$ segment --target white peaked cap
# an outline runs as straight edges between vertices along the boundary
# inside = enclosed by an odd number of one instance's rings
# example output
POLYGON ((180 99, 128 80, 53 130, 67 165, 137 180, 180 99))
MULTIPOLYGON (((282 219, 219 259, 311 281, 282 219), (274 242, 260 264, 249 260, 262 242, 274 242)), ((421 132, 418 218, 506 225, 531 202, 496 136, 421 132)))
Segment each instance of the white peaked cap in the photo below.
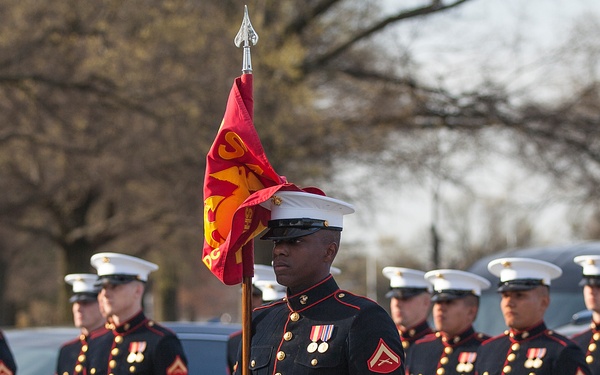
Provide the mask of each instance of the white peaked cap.
POLYGON ((276 280, 266 280, 258 280, 253 284, 262 291, 262 300, 266 302, 271 301, 277 300, 281 299, 286 296, 286 287, 283 286, 277 283, 276 280))
POLYGON ((582 255, 574 258, 574 262, 582 267, 582 272, 584 276, 600 276, 600 255, 582 255))
POLYGON ((286 296, 286 292, 287 288, 277 283, 275 272, 271 266, 257 264, 254 267, 253 285, 260 289, 262 293, 262 300, 266 302, 271 301, 278 300, 286 296))
POLYGON ((494 275, 499 277, 501 283, 510 283, 511 281, 526 280, 541 280, 544 285, 550 286, 551 280, 559 277, 562 273, 561 268, 548 262, 529 258, 509 258, 493 259, 488 265, 488 270, 494 275))
POLYGON ((481 296, 481 291, 489 288, 491 284, 488 280, 478 275, 472 273, 459 270, 447 269, 439 269, 426 272, 424 278, 430 282, 433 287, 435 293, 443 293, 446 291, 464 291, 469 292, 477 296, 481 296))
POLYGON ((276 278, 274 270, 272 266, 265 265, 259 264, 255 264, 254 269, 254 275, 252 281, 253 285, 256 281, 261 280, 275 280, 276 278))
POLYGON ((382 273, 386 278, 390 279, 390 288, 425 288, 430 289, 430 284, 424 279, 425 272, 417 270, 407 268, 399 267, 393 267, 389 266, 383 268, 382 273))
POLYGON ((327 221, 329 226, 343 228, 343 215, 350 214, 355 211, 354 207, 350 204, 340 200, 316 194, 294 191, 279 191, 273 195, 270 199, 262 204, 271 211, 271 220, 292 219, 307 218, 327 221))
POLYGON ((131 276, 135 276, 138 280, 146 282, 148 278, 149 273, 155 271, 159 268, 156 264, 133 256, 117 253, 105 252, 103 253, 97 253, 91 257, 91 264, 97 271, 99 277, 122 276, 120 275, 131 276))
POLYGON ((99 276, 95 274, 78 273, 80 274, 69 274, 64 277, 65 282, 72 286, 73 293, 87 293, 96 294, 99 292, 99 288, 94 285, 99 276))

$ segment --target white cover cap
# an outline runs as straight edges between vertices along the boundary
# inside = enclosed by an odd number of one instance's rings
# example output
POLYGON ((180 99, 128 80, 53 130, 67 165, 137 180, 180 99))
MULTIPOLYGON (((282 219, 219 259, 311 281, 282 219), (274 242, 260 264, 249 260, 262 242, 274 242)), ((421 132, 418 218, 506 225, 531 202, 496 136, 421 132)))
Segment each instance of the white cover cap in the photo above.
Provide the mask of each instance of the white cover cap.
POLYGON ((387 298, 393 298, 407 299, 425 292, 430 292, 431 287, 424 277, 425 272, 418 270, 400 267, 395 267, 389 266, 383 268, 382 273, 386 278, 390 279, 390 291, 386 295, 387 298))
MULTIPOLYGON (((425 273, 425 279, 433 285, 434 294, 447 294, 450 296, 455 296, 456 299, 469 294, 477 296, 481 296, 481 291, 489 288, 491 284, 488 280, 476 274, 459 270, 447 269, 437 269, 425 273)), ((448 300, 453 298, 444 298, 448 300)))
POLYGON ((509 258, 501 258, 493 260, 488 264, 488 270, 494 275, 499 277, 501 285, 497 291, 514 290, 525 290, 532 289, 539 285, 543 285, 550 286, 551 280, 559 277, 562 273, 562 269, 554 264, 536 259, 526 258, 509 258))
POLYGON ((149 273, 159 269, 158 265, 148 261, 133 256, 117 253, 106 252, 102 253, 97 253, 91 257, 91 265, 97 270, 99 278, 103 278, 110 282, 117 280, 112 280, 111 276, 129 276, 133 277, 129 281, 136 279, 140 281, 146 282, 148 278, 149 273))
POLYGON ((98 276, 94 274, 78 273, 80 274, 69 274, 64 277, 65 282, 72 286, 73 295, 70 297, 69 302, 97 301, 97 296, 100 290, 100 288, 95 284, 98 280, 98 276))
POLYGON ((574 262, 582 267, 582 272, 584 276, 600 276, 600 255, 582 255, 574 258, 574 262))
POLYGON ((268 225, 269 229, 266 234, 261 237, 263 239, 280 239, 293 238, 311 234, 321 229, 330 229, 341 230, 343 227, 343 215, 354 213, 355 209, 351 204, 332 198, 322 195, 304 192, 292 191, 279 191, 268 200, 260 205, 271 211, 271 216, 268 225))
POLYGON ((99 292, 98 287, 94 285, 98 278, 97 274, 90 274, 80 273, 78 274, 69 274, 64 277, 65 282, 72 285, 72 289, 73 293, 93 293, 97 294, 99 292))
POLYGON ((286 296, 286 287, 283 286, 277 283, 275 272, 271 266, 256 264, 254 267, 253 285, 261 290, 262 294, 262 300, 266 302, 271 301, 278 300, 286 296))

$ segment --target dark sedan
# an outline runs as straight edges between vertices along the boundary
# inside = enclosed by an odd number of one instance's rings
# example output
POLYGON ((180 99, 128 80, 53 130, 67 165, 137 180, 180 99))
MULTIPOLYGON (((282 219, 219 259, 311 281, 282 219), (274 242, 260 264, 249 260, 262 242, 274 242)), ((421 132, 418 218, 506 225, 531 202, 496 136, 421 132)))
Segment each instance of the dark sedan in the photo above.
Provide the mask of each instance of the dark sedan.
MULTIPOLYGON (((175 332, 181 340, 188 359, 189 374, 208 374, 223 375, 227 374, 226 349, 229 336, 242 328, 239 324, 227 324, 207 322, 167 322, 162 324, 175 332)), ((42 328, 14 329, 3 330, 17 363, 19 375, 45 375, 52 374, 56 366, 56 362, 59 349, 62 344, 78 336, 79 330, 72 327, 46 327, 42 328)))

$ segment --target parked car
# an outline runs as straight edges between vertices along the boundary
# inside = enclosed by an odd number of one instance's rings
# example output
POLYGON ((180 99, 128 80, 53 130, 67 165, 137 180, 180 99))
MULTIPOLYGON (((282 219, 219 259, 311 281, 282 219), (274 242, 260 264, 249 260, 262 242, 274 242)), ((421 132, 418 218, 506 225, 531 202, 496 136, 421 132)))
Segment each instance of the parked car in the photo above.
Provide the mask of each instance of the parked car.
MULTIPOLYGON (((573 262, 574 257, 581 255, 600 255, 600 242, 586 242, 572 245, 540 247, 503 251, 483 258, 475 262, 468 270, 490 280, 492 284, 491 288, 482 292, 478 317, 474 324, 477 330, 492 335, 502 334, 506 327, 500 308, 500 297, 497 291, 498 278, 488 271, 487 265, 491 260, 504 257, 527 257, 547 261, 560 267, 563 272, 561 276, 551 282, 550 293, 551 303, 545 314, 545 321, 548 328, 571 334, 577 328, 572 324, 573 315, 586 309, 583 298, 582 287, 578 285, 582 277, 582 268, 573 262)), ((585 324, 581 324, 582 330, 586 328, 585 324)))
MULTIPOLYGON (((181 341, 188 359, 189 374, 196 374, 203 373, 208 374, 223 375, 227 374, 226 348, 228 339, 231 334, 242 329, 239 324, 230 324, 207 322, 166 322, 162 324, 175 332, 181 341)), ((78 336, 79 330, 73 327, 45 327, 43 328, 11 329, 4 329, 5 336, 17 363, 19 375, 47 375, 52 373, 56 367, 56 363, 59 349, 62 344, 78 336)))

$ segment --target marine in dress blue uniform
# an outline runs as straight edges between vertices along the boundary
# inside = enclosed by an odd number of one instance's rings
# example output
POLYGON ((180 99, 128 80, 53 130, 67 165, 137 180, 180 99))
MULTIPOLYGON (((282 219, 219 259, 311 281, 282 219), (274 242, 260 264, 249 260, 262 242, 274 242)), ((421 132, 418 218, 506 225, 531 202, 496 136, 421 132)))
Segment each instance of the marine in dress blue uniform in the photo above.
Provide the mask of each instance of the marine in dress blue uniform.
POLYGON ((93 255, 90 262, 98 271, 97 284, 103 286, 98 298, 105 312, 111 319, 111 330, 109 334, 102 337, 96 351, 90 352, 90 375, 112 374, 117 375, 131 374, 154 375, 188 375, 187 359, 180 341, 172 331, 147 318, 142 310, 142 298, 148 274, 159 267, 155 264, 132 256, 115 253, 101 253, 93 255))
POLYGON ((426 272, 407 268, 387 266, 383 268, 382 273, 386 278, 390 279, 390 289, 386 295, 390 300, 390 315, 395 324, 400 335, 406 358, 405 367, 409 368, 412 357, 411 353, 415 342, 420 339, 433 332, 427 320, 430 312, 431 300, 431 296, 430 292, 431 286, 424 277, 426 272))
POLYGON ((583 288, 584 301, 587 308, 592 311, 592 321, 588 330, 576 335, 572 338, 582 349, 585 353, 587 362, 593 375, 600 374, 600 272, 600 256, 596 255, 582 255, 574 258, 574 262, 582 266, 582 279, 580 283, 583 288))
POLYGON ((70 274, 65 276, 64 280, 71 285, 73 293, 69 301, 72 305, 75 326, 81 329, 80 335, 76 338, 62 345, 59 352, 55 374, 60 375, 70 375, 87 374, 89 373, 87 368, 90 348, 97 346, 98 339, 109 332, 106 326, 106 320, 100 310, 97 297, 100 289, 95 283, 97 279, 96 274, 70 274))
POLYGON ((475 332, 472 325, 477 315, 481 290, 489 288, 490 284, 488 280, 477 275, 459 270, 442 269, 430 271, 425 274, 425 278, 433 285, 433 319, 437 332, 429 335, 416 342, 411 353, 412 357, 407 361, 408 373, 414 375, 437 374, 437 375, 474 374, 474 368, 477 357, 477 350, 481 343, 490 337, 482 333, 475 332))
MULTIPOLYGON (((287 287, 287 297, 283 300, 259 307, 253 312, 249 366, 250 373, 255 375, 316 374, 404 374, 404 355, 399 336, 394 324, 387 312, 373 301, 340 289, 330 272, 330 268, 338 249, 343 215, 354 211, 351 205, 341 201, 316 194, 280 191, 275 194, 265 206, 272 211, 268 232, 261 238, 274 241, 273 256, 273 266, 279 283, 287 287)), ((237 367, 236 374, 241 374, 241 366, 237 367)))
POLYGON ((0 330, 0 374, 12 375, 16 374, 17 367, 13 356, 9 346, 2 332, 0 330))
POLYGON ((549 289, 551 280, 560 276, 562 272, 560 268, 550 263, 535 259, 521 258, 503 258, 490 261, 488 268, 492 274, 500 277, 498 291, 502 294, 501 307, 505 322, 509 329, 502 334, 485 341, 479 348, 477 354, 476 371, 478 375, 520 374, 553 375, 586 375, 591 373, 585 360, 583 351, 571 340, 548 329, 543 320, 544 313, 549 304, 549 289))

